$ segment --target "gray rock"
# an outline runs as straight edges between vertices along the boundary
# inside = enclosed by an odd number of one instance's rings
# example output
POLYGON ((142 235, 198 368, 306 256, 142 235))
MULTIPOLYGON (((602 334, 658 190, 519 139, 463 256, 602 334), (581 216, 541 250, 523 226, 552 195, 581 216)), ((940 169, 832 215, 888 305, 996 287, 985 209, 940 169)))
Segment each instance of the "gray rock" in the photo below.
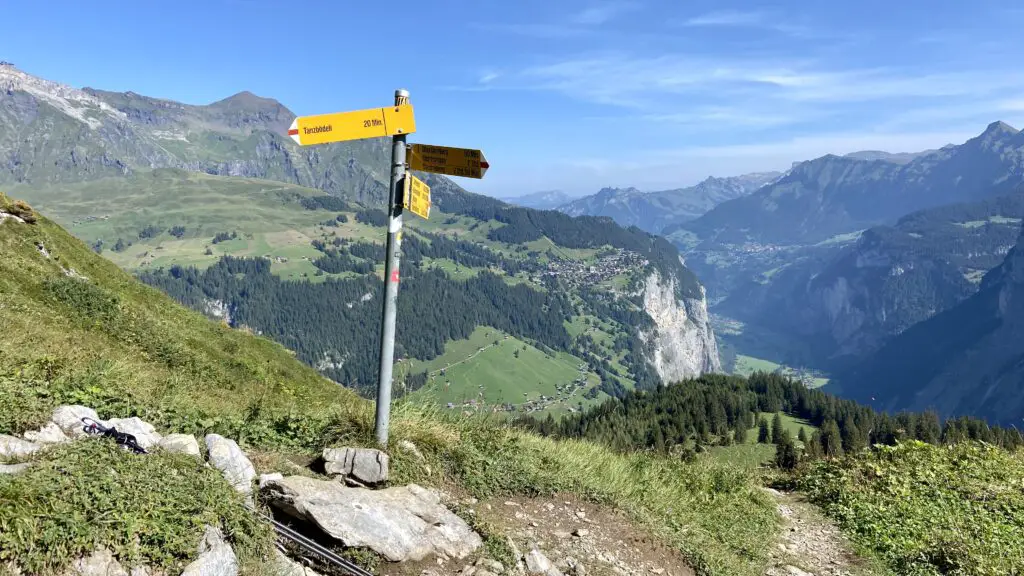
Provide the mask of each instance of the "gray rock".
POLYGON ((814 576, 813 574, 791 565, 787 565, 785 568, 786 572, 791 576, 814 576))
POLYGON ((76 405, 64 405, 55 409, 51 417, 51 421, 56 424, 68 437, 73 439, 82 437, 86 435, 83 429, 85 425, 82 421, 83 416, 91 419, 106 427, 106 422, 100 420, 96 412, 92 409, 84 406, 76 405))
POLYGON ((95 551, 88 557, 76 559, 68 572, 72 575, 77 576, 129 576, 129 575, 108 549, 104 548, 95 551))
POLYGON ((236 576, 238 571, 238 564, 237 559, 232 549, 224 540, 219 529, 207 526, 198 548, 199 557, 185 568, 181 576, 236 576))
POLYGON ((259 475, 258 484, 261 490, 266 487, 268 483, 272 481, 281 480, 285 477, 280 473, 268 473, 259 475))
POLYGON ((415 485, 378 490, 349 488, 335 481, 320 480, 299 476, 292 476, 269 481, 263 491, 271 505, 297 518, 309 521, 348 547, 368 547, 392 561, 419 561, 432 553, 458 559, 463 559, 482 545, 482 539, 465 522, 442 505, 437 494, 415 485))
POLYGON ((37 431, 29 431, 24 433, 23 436, 26 440, 41 444, 55 444, 70 441, 67 436, 56 423, 50 422, 37 431))
POLYGON ((129 418, 116 418, 108 420, 108 427, 113 427, 119 432, 131 434, 136 438, 138 444, 147 450, 159 443, 162 438, 160 434, 155 431, 155 427, 137 417, 129 418))
POLYGON ((21 472, 28 468, 31 465, 27 463, 22 463, 20 464, 16 464, 10 465, 4 464, 0 464, 0 474, 16 474, 21 472))
POLYGON ((380 450, 360 448, 347 448, 328 448, 324 450, 325 470, 328 474, 350 476, 360 482, 370 485, 380 484, 387 481, 389 469, 389 456, 380 450))
POLYGON ((171 434, 162 437, 158 443, 159 448, 171 453, 180 453, 195 456, 201 456, 199 444, 194 436, 189 434, 171 434))
POLYGON ((30 455, 40 450, 42 446, 17 437, 5 435, 0 435, 0 458, 22 458, 30 455))
POLYGON ((531 574, 543 574, 546 576, 564 576, 539 549, 534 548, 526 555, 525 559, 527 572, 531 574))
POLYGON ((252 481, 256 475, 253 465, 238 446, 234 440, 228 439, 216 434, 208 434, 205 438, 210 463, 221 472, 237 491, 246 494, 252 493, 252 481))

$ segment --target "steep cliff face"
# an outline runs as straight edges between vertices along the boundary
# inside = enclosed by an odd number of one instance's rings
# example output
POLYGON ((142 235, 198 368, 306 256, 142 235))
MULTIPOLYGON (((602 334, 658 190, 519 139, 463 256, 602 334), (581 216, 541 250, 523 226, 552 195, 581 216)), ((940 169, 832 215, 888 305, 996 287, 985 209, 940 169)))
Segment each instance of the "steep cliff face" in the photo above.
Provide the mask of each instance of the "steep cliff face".
POLYGON ((843 394, 872 404, 877 408, 893 411, 935 409, 942 417, 964 415, 982 417, 996 423, 1018 423, 1024 411, 1024 397, 1021 392, 1024 381, 1024 235, 1001 264, 986 275, 979 291, 961 303, 903 332, 861 364, 836 377, 836 383, 843 394))
POLYGON ((644 309, 653 320, 655 325, 653 329, 641 333, 641 339, 652 348, 651 361, 663 382, 670 383, 708 372, 722 371, 716 341, 709 320, 703 286, 699 298, 677 297, 677 279, 672 277, 664 278, 655 270, 645 280, 642 296, 644 309))

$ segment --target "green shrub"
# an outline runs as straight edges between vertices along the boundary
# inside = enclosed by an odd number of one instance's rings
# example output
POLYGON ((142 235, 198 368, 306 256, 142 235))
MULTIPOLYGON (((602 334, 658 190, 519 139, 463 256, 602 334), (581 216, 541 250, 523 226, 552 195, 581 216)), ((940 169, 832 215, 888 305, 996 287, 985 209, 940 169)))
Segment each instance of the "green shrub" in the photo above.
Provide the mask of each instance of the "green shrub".
POLYGON ((815 463, 798 482, 799 487, 849 534, 855 542, 875 552, 897 573, 912 576, 954 575, 959 576, 1001 576, 1024 573, 1024 457, 987 444, 967 442, 951 446, 936 446, 917 441, 911 441, 894 446, 879 446, 855 457, 815 463))

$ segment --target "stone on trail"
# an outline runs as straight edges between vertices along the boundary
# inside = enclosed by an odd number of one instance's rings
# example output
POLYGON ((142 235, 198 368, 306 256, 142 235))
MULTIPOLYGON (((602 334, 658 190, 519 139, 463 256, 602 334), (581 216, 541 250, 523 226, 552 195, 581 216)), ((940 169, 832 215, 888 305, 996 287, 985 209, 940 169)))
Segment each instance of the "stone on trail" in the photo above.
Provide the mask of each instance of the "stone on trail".
POLYGON ((542 574, 546 576, 563 576, 562 572, 556 568, 546 556, 537 548, 533 548, 525 557, 526 566, 528 574, 542 574))
POLYGON ((158 446, 164 450, 171 453, 181 453, 196 456, 201 456, 199 445, 195 437, 189 434, 170 434, 160 439, 158 446))
POLYGON ((95 410, 81 405, 64 405, 55 409, 51 417, 51 421, 57 425, 69 438, 79 438, 87 435, 83 428, 85 424, 82 420, 83 417, 89 418, 104 426, 108 426, 106 422, 100 420, 95 410))
POLYGON ((458 559, 463 559, 482 545, 482 538, 460 518, 441 504, 437 494, 414 484, 380 490, 349 488, 336 481, 319 480, 301 476, 291 476, 268 482, 263 492, 273 506, 297 518, 311 522, 347 547, 368 547, 391 561, 419 561, 432 553, 458 559))
POLYGON ((185 568, 181 576, 236 576, 238 571, 238 564, 237 559, 231 547, 224 540, 219 529, 207 525, 198 549, 199 557, 185 568))
POLYGON ((41 444, 55 444, 69 441, 69 438, 55 422, 50 422, 37 431, 27 431, 22 436, 27 440, 41 444))
POLYGON ((42 446, 17 437, 5 435, 0 435, 0 457, 9 458, 21 458, 31 455, 40 450, 42 446))
POLYGON ((155 431, 155 427, 137 417, 129 418, 115 418, 108 421, 107 426, 115 428, 118 432, 127 433, 135 436, 137 443, 143 448, 148 450, 159 443, 162 438, 160 434, 155 431))
POLYGON ((204 438, 208 451, 208 458, 211 464, 220 471, 232 486, 241 493, 248 494, 252 492, 252 480, 257 476, 253 465, 238 446, 234 440, 228 439, 216 434, 209 434, 204 438))
POLYGON ((380 484, 388 480, 389 456, 380 450, 372 449, 345 447, 347 448, 328 448, 323 451, 323 457, 327 474, 348 476, 368 485, 380 484))

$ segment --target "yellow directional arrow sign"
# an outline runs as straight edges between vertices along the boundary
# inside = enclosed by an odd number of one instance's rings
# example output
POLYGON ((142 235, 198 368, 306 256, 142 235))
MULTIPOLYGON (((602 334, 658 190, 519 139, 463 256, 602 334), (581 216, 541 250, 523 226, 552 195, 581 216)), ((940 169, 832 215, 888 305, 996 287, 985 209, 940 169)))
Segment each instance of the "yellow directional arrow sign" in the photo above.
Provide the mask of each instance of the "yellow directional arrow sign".
POLYGON ((416 129, 412 104, 405 104, 397 106, 328 114, 299 117, 294 120, 288 132, 289 136, 300 145, 311 145, 413 133, 416 129))
POLYGON ((425 219, 428 219, 431 206, 430 190, 429 186, 412 174, 407 172, 405 179, 403 201, 404 207, 413 213, 425 219))
POLYGON ((456 176, 475 178, 482 178, 489 167, 483 152, 479 150, 427 145, 412 144, 409 159, 409 166, 413 170, 456 176))

